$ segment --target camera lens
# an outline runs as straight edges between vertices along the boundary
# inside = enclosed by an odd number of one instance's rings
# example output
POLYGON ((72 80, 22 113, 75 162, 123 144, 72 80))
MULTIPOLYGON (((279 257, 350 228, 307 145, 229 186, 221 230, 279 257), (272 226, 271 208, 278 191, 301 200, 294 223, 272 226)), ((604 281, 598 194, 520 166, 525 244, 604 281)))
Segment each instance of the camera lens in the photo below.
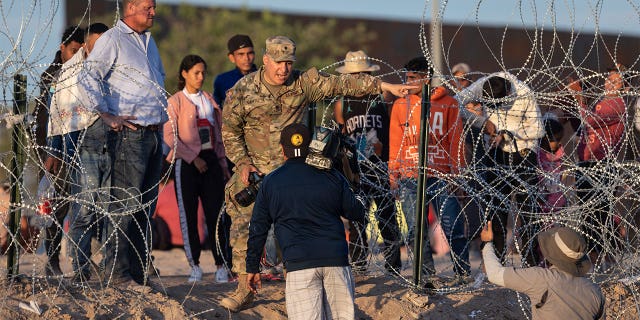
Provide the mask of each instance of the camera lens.
POLYGON ((240 206, 246 207, 252 204, 255 200, 255 199, 258 189, 255 185, 250 185, 235 195, 235 199, 240 206))
POLYGON ((234 197, 236 201, 240 206, 245 207, 250 206, 255 200, 261 182, 263 177, 256 172, 252 172, 249 177, 250 185, 236 194, 234 197))

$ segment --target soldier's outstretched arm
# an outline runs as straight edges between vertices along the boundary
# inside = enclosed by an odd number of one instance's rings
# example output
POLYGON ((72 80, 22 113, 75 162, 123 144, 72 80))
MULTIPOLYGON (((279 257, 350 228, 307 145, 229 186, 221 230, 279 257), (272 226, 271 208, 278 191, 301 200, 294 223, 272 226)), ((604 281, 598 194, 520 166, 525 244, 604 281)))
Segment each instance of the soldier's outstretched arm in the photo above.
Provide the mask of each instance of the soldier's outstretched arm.
POLYGON ((382 91, 385 91, 390 93, 398 97, 403 97, 408 94, 409 90, 413 89, 417 89, 419 87, 415 86, 402 84, 393 84, 385 82, 381 82, 380 86, 382 91))
POLYGON ((378 94, 387 91, 396 96, 402 97, 408 93, 408 90, 417 87, 400 84, 391 84, 384 82, 377 78, 366 74, 354 74, 330 75, 324 72, 320 72, 313 67, 302 74, 301 81, 304 91, 308 93, 308 97, 310 101, 318 101, 327 97, 342 96, 355 96, 357 97, 370 94, 378 94))

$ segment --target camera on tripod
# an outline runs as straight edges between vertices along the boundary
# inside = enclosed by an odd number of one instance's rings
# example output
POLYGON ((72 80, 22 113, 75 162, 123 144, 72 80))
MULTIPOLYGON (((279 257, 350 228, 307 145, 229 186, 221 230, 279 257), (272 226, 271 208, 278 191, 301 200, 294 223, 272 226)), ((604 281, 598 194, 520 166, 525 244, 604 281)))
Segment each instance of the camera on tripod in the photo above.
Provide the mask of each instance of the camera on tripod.
POLYGON ((251 172, 248 178, 250 185, 245 188, 236 194, 234 197, 236 201, 239 205, 243 207, 247 207, 251 205, 255 201, 258 190, 262 181, 263 177, 256 172, 251 172))

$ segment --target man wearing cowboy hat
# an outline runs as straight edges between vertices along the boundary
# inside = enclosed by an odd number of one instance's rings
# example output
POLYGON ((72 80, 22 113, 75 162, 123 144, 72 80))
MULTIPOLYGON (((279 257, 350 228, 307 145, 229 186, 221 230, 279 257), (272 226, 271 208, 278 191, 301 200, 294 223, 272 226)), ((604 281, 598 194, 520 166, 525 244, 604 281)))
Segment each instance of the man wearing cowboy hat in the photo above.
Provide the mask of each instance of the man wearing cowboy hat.
POLYGON ((599 287, 585 276, 593 266, 586 253, 587 246, 583 237, 573 230, 567 227, 554 227, 538 234, 538 240, 542 254, 547 262, 551 264, 550 268, 535 267, 523 268, 503 267, 494 250, 491 220, 480 233, 483 244, 482 254, 488 280, 495 284, 527 294, 531 301, 531 313, 532 319, 597 319, 604 318, 604 297, 599 287))
MULTIPOLYGON (((369 202, 375 201, 376 205, 375 217, 378 221, 378 227, 384 242, 383 246, 386 270, 392 274, 399 274, 401 268, 399 231, 395 209, 395 201, 390 191, 390 186, 387 173, 389 126, 389 112, 388 107, 384 102, 381 95, 368 95, 363 97, 343 96, 334 105, 335 120, 342 128, 342 132, 348 136, 357 146, 358 169, 353 180, 358 184, 362 193, 368 196, 369 202)), ((353 267, 356 272, 364 272, 366 268, 368 251, 367 243, 366 226, 355 223, 350 223, 350 249, 353 267)), ((348 51, 343 65, 335 69, 340 74, 357 74, 362 73, 369 74, 380 69, 379 65, 373 64, 364 51, 348 51)))

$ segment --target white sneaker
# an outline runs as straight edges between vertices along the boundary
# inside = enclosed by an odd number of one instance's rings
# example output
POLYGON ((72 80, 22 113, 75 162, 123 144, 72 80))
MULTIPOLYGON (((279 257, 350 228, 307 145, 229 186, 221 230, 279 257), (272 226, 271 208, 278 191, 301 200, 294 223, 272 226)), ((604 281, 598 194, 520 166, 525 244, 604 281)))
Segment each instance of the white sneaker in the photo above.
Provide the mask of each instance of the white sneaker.
POLYGON ((227 283, 229 280, 229 274, 225 267, 223 266, 221 267, 219 267, 216 271, 216 276, 215 278, 217 283, 227 283))
POLYGON ((197 265, 192 267, 191 272, 189 277, 188 282, 194 282, 201 281, 203 276, 203 272, 201 268, 197 265))

